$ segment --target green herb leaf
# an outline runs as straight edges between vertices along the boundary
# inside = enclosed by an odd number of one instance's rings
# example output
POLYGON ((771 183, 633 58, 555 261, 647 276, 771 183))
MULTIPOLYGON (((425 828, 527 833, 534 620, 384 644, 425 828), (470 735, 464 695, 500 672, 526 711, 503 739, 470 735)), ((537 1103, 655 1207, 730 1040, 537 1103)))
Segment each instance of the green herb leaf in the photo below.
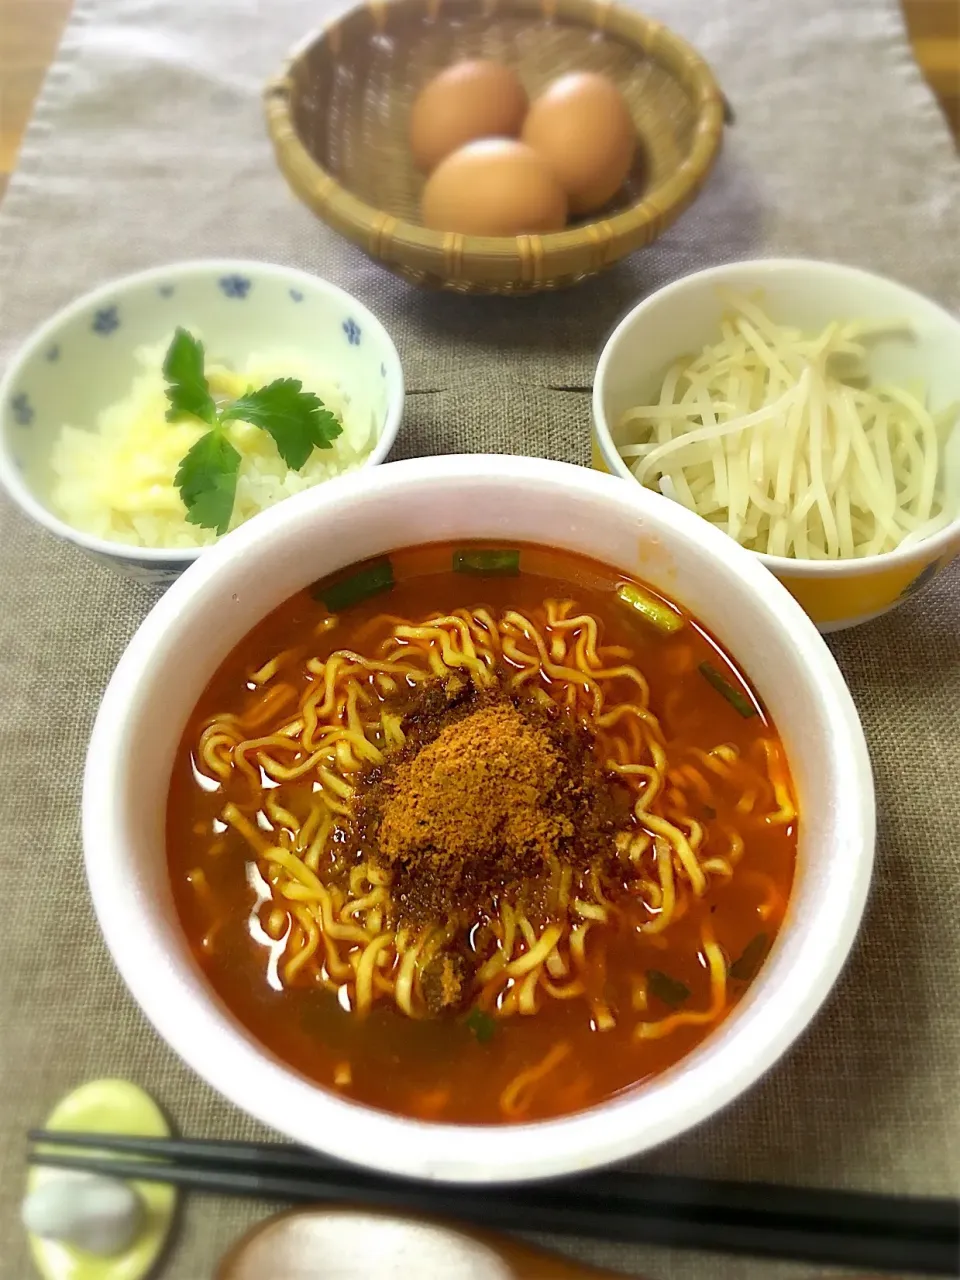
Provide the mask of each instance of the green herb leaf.
POLYGON ((634 583, 621 583, 616 590, 616 595, 620 601, 631 608, 642 618, 664 634, 673 634, 684 627, 684 619, 680 614, 665 602, 657 598, 634 583))
POLYGON ((473 1034, 478 1043, 483 1044, 488 1043, 493 1037, 496 1031, 496 1023, 494 1019, 478 1007, 474 1007, 466 1019, 466 1024, 473 1034))
POLYGON ((214 429, 200 438, 182 460, 174 480, 187 510, 186 518, 188 522, 203 527, 216 529, 218 534, 223 534, 228 529, 233 508, 241 456, 219 429, 214 429))
POLYGON ((687 1000, 691 993, 689 988, 682 982, 658 970, 650 969, 647 973, 648 992, 670 1007, 676 1008, 687 1000))
POLYGON ((270 433, 285 464, 299 471, 315 448, 329 448, 342 431, 342 425, 315 394, 303 391, 299 379, 279 379, 258 390, 252 390, 218 413, 204 373, 204 348, 200 341, 178 326, 162 364, 170 407, 165 416, 171 421, 188 414, 210 424, 214 429, 200 439, 182 460, 175 479, 191 523, 226 533, 232 514, 241 455, 229 441, 221 427, 230 420, 244 420, 270 433))
POLYGON ((757 714, 757 708, 747 695, 737 688, 719 671, 708 662, 701 662, 698 667, 699 671, 711 686, 726 699, 735 710, 744 718, 749 718, 757 714))
POLYGON ((767 955, 770 943, 768 936, 765 932, 760 932, 748 943, 740 957, 729 966, 728 972, 731 977, 738 981, 749 982, 755 977, 767 955))
POLYGON ((216 406, 210 394, 204 371, 204 345, 186 330, 178 327, 167 351, 163 364, 163 374, 167 384, 166 393, 170 406, 166 413, 166 420, 173 421, 187 415, 196 417, 212 425, 216 420, 216 406))
POLYGON ((222 412, 221 421, 243 420, 266 430, 274 440, 281 457, 288 466, 299 471, 315 448, 327 449, 342 432, 342 424, 314 393, 303 391, 300 380, 282 377, 257 390, 251 391, 238 399, 222 412))
POLYGON ((515 576, 519 573, 520 559, 520 551, 513 549, 497 550, 493 549, 455 550, 452 559, 452 568, 455 573, 486 576, 515 576))

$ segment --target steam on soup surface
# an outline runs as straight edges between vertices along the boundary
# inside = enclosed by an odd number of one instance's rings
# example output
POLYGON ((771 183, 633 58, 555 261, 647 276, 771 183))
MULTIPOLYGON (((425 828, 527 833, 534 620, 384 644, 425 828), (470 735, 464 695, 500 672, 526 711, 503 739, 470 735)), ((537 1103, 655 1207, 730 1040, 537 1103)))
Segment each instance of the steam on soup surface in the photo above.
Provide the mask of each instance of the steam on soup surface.
POLYGON ((707 1035, 745 993, 781 925, 794 872, 797 820, 788 767, 775 729, 741 673, 692 617, 634 581, 588 559, 531 545, 507 549, 478 544, 415 547, 363 565, 289 599, 251 632, 215 673, 187 726, 174 765, 167 819, 168 857, 177 910, 197 961, 232 1014, 272 1051, 306 1076, 353 1099, 400 1114, 447 1122, 490 1123, 540 1119, 580 1110, 665 1070, 707 1035))

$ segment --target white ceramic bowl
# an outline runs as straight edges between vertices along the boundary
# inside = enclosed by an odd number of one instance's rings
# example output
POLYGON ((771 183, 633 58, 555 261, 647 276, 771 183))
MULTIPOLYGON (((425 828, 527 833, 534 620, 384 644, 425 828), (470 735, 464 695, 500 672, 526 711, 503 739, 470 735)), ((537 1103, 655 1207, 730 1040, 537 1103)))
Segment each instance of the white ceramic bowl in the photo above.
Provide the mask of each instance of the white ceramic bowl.
MULTIPOLYGON (((617 449, 617 423, 628 408, 656 397, 666 368, 682 355, 695 352, 718 335, 720 318, 727 307, 720 289, 726 287, 754 296, 773 320, 813 332, 838 319, 906 320, 916 333, 912 342, 898 336, 872 345, 868 365, 873 379, 903 384, 919 379, 927 389, 930 407, 936 412, 960 400, 960 321, 932 301, 894 281, 855 268, 821 261, 771 259, 734 263, 694 273, 653 293, 626 315, 611 335, 600 357, 593 387, 594 465, 638 485, 617 449)), ((872 619, 892 608, 927 582, 960 551, 960 519, 917 546, 866 559, 828 562, 759 555, 759 559, 776 574, 824 632, 840 629, 872 619)), ((956 427, 951 448, 951 466, 945 467, 946 488, 960 513, 960 426, 956 427)))
POLYGON ((655 495, 594 471, 536 459, 478 455, 435 458, 389 464, 299 495, 256 517, 197 561, 166 593, 134 637, 107 688, 90 744, 83 798, 83 836, 89 885, 106 942, 131 991, 160 1034, 196 1072, 242 1109, 299 1142, 389 1172, 464 1183, 530 1179, 590 1168, 651 1148, 715 1113, 764 1073, 803 1031, 834 983, 857 932, 870 879, 874 844, 874 796, 869 761, 856 710, 827 646, 802 610, 764 567, 709 524, 655 495), (223 1008, 192 959, 175 915, 164 852, 165 805, 174 750, 198 696, 226 654, 266 613, 314 580, 361 559, 419 542, 480 537, 532 541, 581 552, 644 579, 690 608, 740 663, 777 721, 794 774, 802 817, 796 882, 785 923, 767 962, 740 1005, 702 1044, 668 1072, 616 1099, 567 1118, 527 1125, 482 1127, 430 1124, 381 1113, 319 1088, 273 1057, 223 1008))
POLYGON ((343 290, 301 270, 254 261, 198 260, 153 269, 113 281, 74 301, 33 333, 11 362, 0 384, 0 479, 13 499, 38 523, 126 574, 144 581, 169 582, 204 550, 131 547, 78 532, 50 508, 52 446, 63 424, 92 428, 100 411, 127 394, 138 367, 133 354, 140 346, 165 342, 177 325, 202 334, 210 354, 237 364, 258 349, 288 349, 305 355, 322 367, 327 363, 356 414, 373 420, 378 439, 365 465, 382 462, 395 441, 403 411, 404 385, 399 356, 386 330, 367 308, 343 290))

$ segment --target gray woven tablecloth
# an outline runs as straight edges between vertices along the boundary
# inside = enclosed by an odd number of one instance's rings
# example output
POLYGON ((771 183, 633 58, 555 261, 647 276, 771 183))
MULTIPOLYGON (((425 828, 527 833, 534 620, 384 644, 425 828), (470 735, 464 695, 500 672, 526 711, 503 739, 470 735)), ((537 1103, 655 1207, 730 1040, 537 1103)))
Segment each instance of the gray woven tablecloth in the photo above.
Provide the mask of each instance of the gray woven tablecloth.
MULTIPOLYGON (((564 296, 508 300, 421 295, 369 263, 295 203, 274 168, 260 115, 259 88, 291 42, 324 17, 324 0, 80 0, 49 78, 0 216, 0 359, 54 309, 109 276, 184 257, 236 254, 298 264, 351 289, 380 316, 397 341, 411 392, 397 456, 484 449, 588 461, 588 388, 598 347, 617 316, 644 293, 681 274, 722 260, 777 253, 831 257, 889 273, 956 308, 960 302, 960 166, 937 108, 911 58, 894 0, 653 0, 644 7, 694 41, 711 62, 738 115, 718 168, 700 201, 654 247, 598 280, 564 296)), ((960 570, 959 563, 894 615, 830 640, 862 715, 876 770, 880 812, 878 873, 864 931, 840 986, 809 1034, 757 1088, 719 1118, 647 1160, 650 1169, 928 1194, 960 1192, 960 570)), ((65 1090, 89 1077, 122 1074, 150 1088, 188 1133, 242 1137, 255 1128, 179 1065, 135 1009, 101 944, 87 898, 80 853, 79 806, 84 747, 103 687, 121 651, 155 597, 30 526, 4 503, 0 515, 0 1276, 23 1280, 31 1274, 17 1219, 25 1126, 40 1121, 65 1090)), ((653 1278, 802 1277, 808 1269, 567 1240, 576 1256, 653 1278)), ((217 1200, 190 1204, 167 1275, 204 1280, 229 1241, 265 1207, 217 1200)))

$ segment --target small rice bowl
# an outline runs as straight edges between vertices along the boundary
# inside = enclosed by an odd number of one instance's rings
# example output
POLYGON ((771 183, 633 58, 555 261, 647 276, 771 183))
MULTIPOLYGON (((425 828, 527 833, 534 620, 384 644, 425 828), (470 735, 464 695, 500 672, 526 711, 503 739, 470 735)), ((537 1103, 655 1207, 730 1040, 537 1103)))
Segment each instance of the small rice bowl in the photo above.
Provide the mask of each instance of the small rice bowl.
MULTIPOLYGON (((187 522, 185 506, 174 483, 179 464, 189 450, 210 428, 195 418, 170 423, 165 416, 168 407, 162 365, 169 342, 139 348, 134 355, 140 369, 126 396, 100 412, 93 429, 64 424, 52 449, 52 505, 62 518, 80 531, 113 542, 152 548, 191 548, 215 543, 217 532, 187 522)), ((208 357, 205 370, 211 393, 217 401, 234 399, 277 378, 299 378, 304 390, 314 392, 341 422, 343 430, 329 449, 315 449, 299 472, 287 467, 268 432, 242 421, 230 421, 225 433, 242 456, 230 529, 285 498, 363 465, 376 442, 377 432, 372 416, 352 410, 349 398, 329 373, 298 351, 268 350, 251 354, 240 368, 232 369, 208 357)))

